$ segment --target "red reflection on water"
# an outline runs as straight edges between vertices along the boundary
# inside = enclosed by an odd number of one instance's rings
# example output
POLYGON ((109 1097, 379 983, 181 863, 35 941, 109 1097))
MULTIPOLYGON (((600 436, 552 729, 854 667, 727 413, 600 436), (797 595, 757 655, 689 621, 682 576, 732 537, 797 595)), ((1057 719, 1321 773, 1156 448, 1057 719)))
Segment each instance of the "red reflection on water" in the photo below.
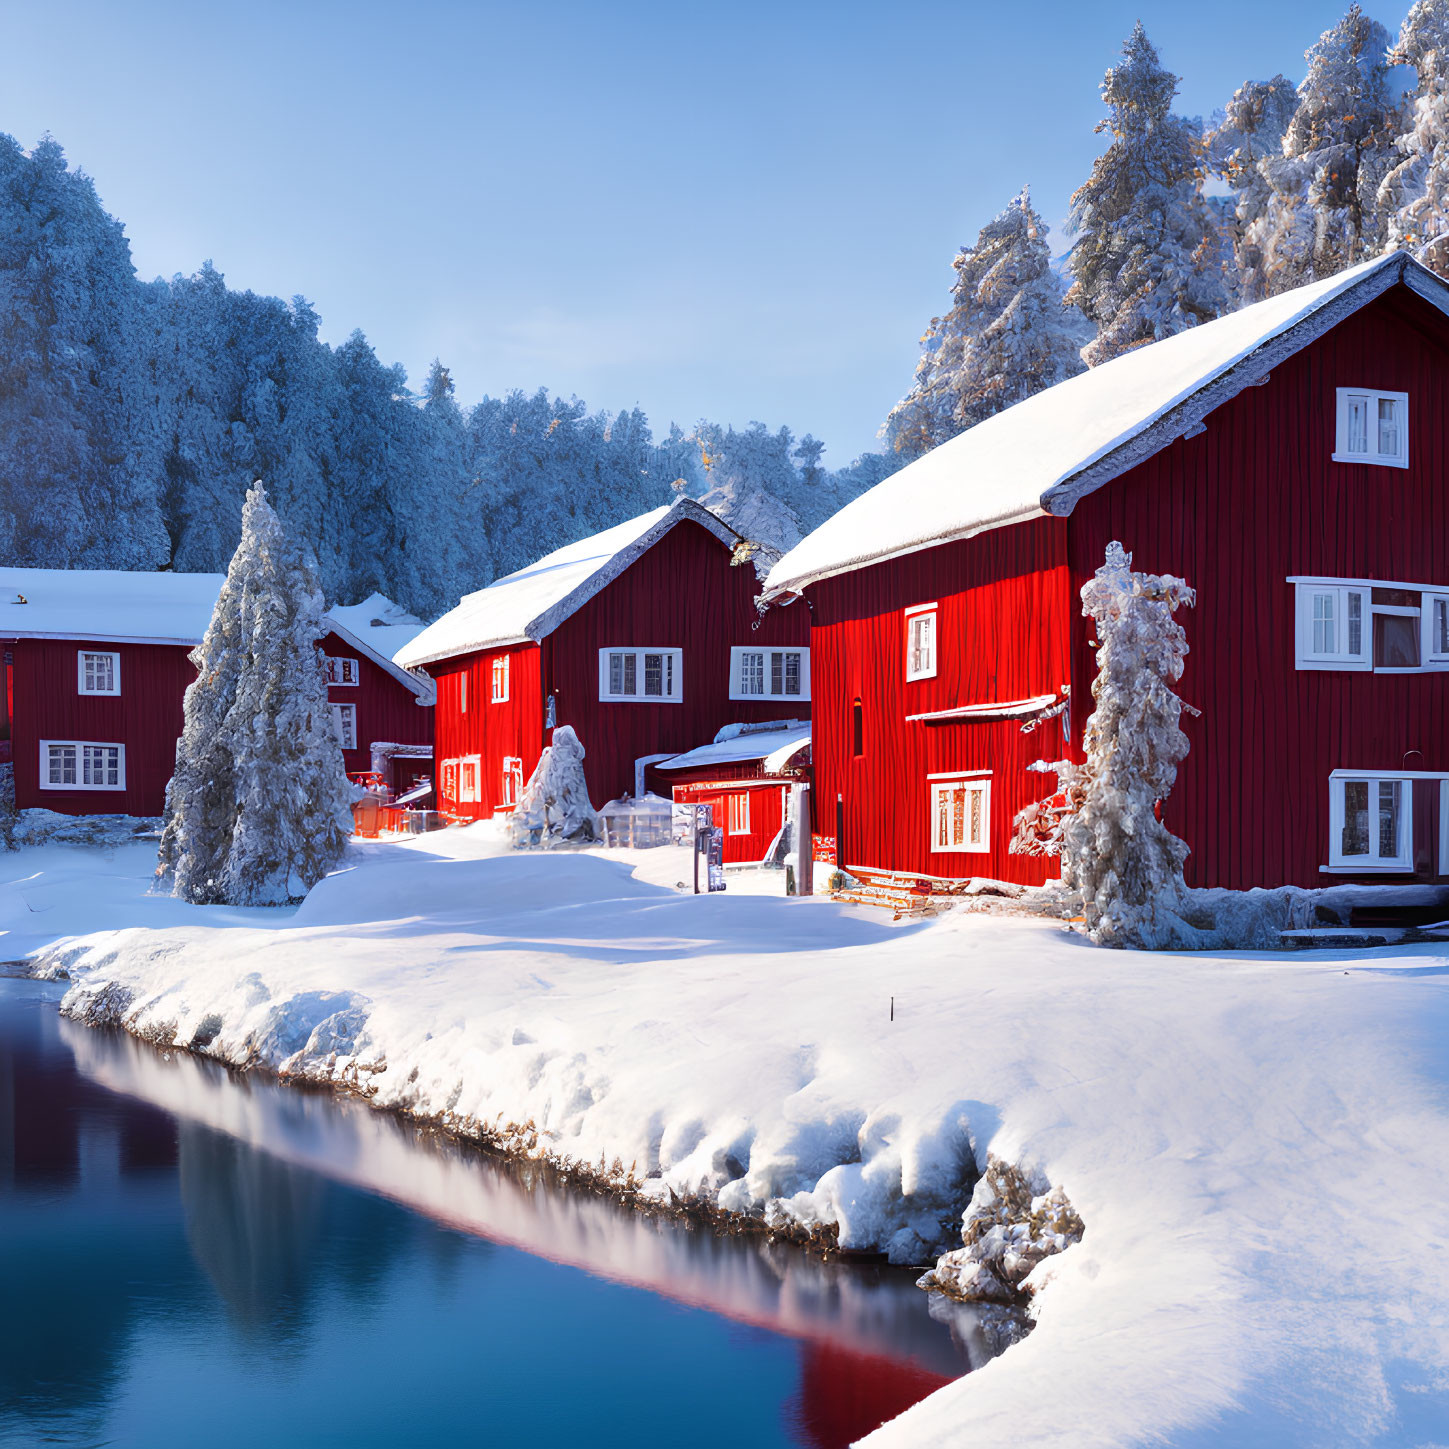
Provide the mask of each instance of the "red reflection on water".
POLYGON ((909 1362, 860 1353, 832 1342, 809 1340, 803 1347, 800 1386, 786 1408, 787 1419, 801 1444, 816 1449, 844 1449, 951 1381, 909 1362))

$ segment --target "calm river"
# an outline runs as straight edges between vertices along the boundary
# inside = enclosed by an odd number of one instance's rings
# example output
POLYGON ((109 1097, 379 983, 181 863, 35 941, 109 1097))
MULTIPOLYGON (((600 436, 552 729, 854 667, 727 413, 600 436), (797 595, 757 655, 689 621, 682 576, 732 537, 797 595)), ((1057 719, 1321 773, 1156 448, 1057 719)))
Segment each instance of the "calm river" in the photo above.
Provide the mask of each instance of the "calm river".
POLYGON ((272 1446, 537 1445, 844 1446, 988 1355, 970 1310, 933 1306, 905 1272, 820 1262, 799 1251, 660 1223, 352 1103, 251 1078, 60 1019, 56 986, 0 979, 0 1445, 272 1446))

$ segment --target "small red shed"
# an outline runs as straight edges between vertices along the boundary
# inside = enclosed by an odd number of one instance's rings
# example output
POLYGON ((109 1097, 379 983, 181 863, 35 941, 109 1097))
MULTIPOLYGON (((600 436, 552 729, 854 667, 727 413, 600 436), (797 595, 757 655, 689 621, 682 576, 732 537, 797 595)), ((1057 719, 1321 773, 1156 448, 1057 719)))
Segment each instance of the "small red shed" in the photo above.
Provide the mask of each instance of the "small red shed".
MULTIPOLYGON (((4 671, 4 708, 0 715, 0 757, 8 745, 18 808, 48 808, 63 814, 160 815, 182 724, 183 695, 196 674, 188 655, 207 629, 224 576, 216 574, 0 568, 0 658, 4 671)), ((431 746, 432 683, 392 663, 365 636, 370 626, 354 618, 345 624, 328 615, 329 633, 319 642, 328 660, 329 695, 349 774, 369 770, 375 739, 431 746)))
POLYGON ((486 818, 515 804, 555 725, 572 725, 586 749, 585 770, 593 805, 642 790, 646 767, 712 739, 725 724, 808 715, 811 690, 809 628, 804 610, 774 611, 762 618, 754 603, 760 582, 744 540, 710 511, 683 497, 675 503, 573 543, 469 596, 395 655, 400 665, 428 671, 437 682, 437 758, 442 808, 461 818, 486 818))
POLYGON ((838 809, 844 865, 952 879, 978 875, 1031 883, 1055 873, 1056 862, 1009 851, 1014 815, 1051 791, 1031 762, 1078 759, 1097 665, 1079 593, 1117 539, 1143 571, 1181 575, 1197 590, 1197 607, 1183 616, 1191 651, 1179 693, 1202 713, 1182 721, 1191 746, 1163 818, 1190 845, 1189 884, 1232 887, 1449 881, 1449 373, 1449 286, 1400 251, 1128 353, 1007 409, 912 463, 842 509, 774 565, 765 596, 778 606, 806 597, 811 610, 815 791, 821 830, 838 809))

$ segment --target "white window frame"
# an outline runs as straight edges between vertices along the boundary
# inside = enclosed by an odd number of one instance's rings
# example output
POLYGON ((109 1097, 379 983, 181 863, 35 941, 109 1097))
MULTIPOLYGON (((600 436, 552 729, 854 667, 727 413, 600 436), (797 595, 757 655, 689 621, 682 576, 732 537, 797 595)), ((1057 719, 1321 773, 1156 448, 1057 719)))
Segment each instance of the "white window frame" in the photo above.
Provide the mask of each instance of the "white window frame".
MULTIPOLYGON (((1449 667, 1449 647, 1439 648, 1435 631, 1436 613, 1442 609, 1445 616, 1446 632, 1449 632, 1449 591, 1434 592, 1426 590, 1422 596, 1423 637, 1421 643, 1421 665, 1428 668, 1449 667)), ((1445 646, 1449 646, 1449 639, 1444 639, 1445 646)))
POLYGON ((345 751, 358 749, 358 731, 357 706, 349 703, 331 703, 329 707, 332 714, 334 729, 341 747, 345 751), (347 742, 350 731, 351 743, 347 742))
POLYGON ((615 702, 649 704, 675 704, 683 702, 683 652, 682 648, 656 647, 614 646, 599 649, 599 702, 615 702), (648 655, 668 656, 671 660, 671 691, 666 694, 644 694, 646 667, 645 660, 648 655), (611 693, 611 660, 614 655, 634 656, 634 677, 637 690, 633 693, 611 693))
POLYGON ((1330 812, 1329 871, 1346 873, 1412 873, 1414 868, 1413 792, 1414 774, 1389 771, 1344 770, 1334 770, 1330 776, 1330 812), (1366 782, 1369 788, 1371 819, 1369 838, 1371 853, 1365 856, 1345 856, 1342 852, 1342 834, 1345 821, 1346 798, 1344 786, 1350 782, 1366 782), (1376 802, 1379 784, 1398 782, 1401 789, 1398 850, 1392 858, 1378 855, 1378 833, 1376 828, 1376 802))
POLYGON ((491 703, 509 702, 511 663, 511 656, 505 654, 493 658, 491 662, 491 703))
POLYGON ((990 773, 985 771, 928 776, 929 826, 931 837, 931 854, 957 853, 986 854, 991 850, 990 773), (981 795, 982 836, 979 843, 969 842, 942 844, 938 840, 937 826, 940 797, 959 788, 974 790, 981 795))
POLYGON ((457 804, 460 778, 459 758, 444 759, 440 766, 440 796, 457 804))
POLYGON ((1409 397, 1407 393, 1382 391, 1359 388, 1337 388, 1336 393, 1336 422, 1335 445, 1332 459, 1337 462, 1409 468, 1409 397), (1351 403, 1355 400, 1364 400, 1373 427, 1373 449, 1363 452, 1350 452, 1349 447, 1349 420, 1351 403), (1398 451, 1394 453, 1378 452, 1377 416, 1378 406, 1383 401, 1396 402, 1399 408, 1398 431, 1398 451))
POLYGON ((502 792, 500 800, 500 808, 510 808, 516 806, 521 795, 523 787, 523 763, 521 757, 504 757, 502 761, 502 792))
POLYGON ((121 692, 121 662, 119 653, 114 651, 81 649, 77 651, 77 693, 84 696, 119 696, 121 692), (112 688, 96 688, 87 686, 87 659, 105 659, 110 661, 112 688))
POLYGON ((730 655, 730 679, 729 698, 733 701, 777 700, 809 702, 810 697, 810 650, 804 646, 778 647, 747 645, 732 647, 730 655), (744 687, 744 660, 746 655, 759 655, 762 660, 764 688, 758 692, 747 692, 744 687), (784 666, 783 655, 798 654, 800 691, 797 695, 784 692, 784 666), (773 689, 774 677, 774 659, 777 655, 781 657, 781 689, 778 693, 773 689))
POLYGON ((904 611, 905 626, 906 680, 910 681, 935 677, 937 673, 939 650, 939 628, 938 603, 918 605, 904 611), (929 661, 915 668, 916 650, 913 637, 918 623, 929 620, 929 661))
POLYGON ((729 793, 727 799, 728 832, 731 836, 748 835, 750 831, 750 791, 746 789, 729 793))
POLYGON ((326 656, 327 674, 327 682, 329 686, 344 687, 355 687, 360 685, 360 659, 344 656, 326 656))
POLYGON ((459 758, 458 795, 458 803, 481 803, 481 756, 476 754, 459 758), (468 780, 468 772, 472 770, 472 782, 470 787, 468 780))
POLYGON ((1295 613, 1296 667, 1300 670, 1327 670, 1372 671, 1373 665, 1372 588, 1342 580, 1295 580, 1295 613), (1333 651, 1314 652, 1315 601, 1320 596, 1331 596, 1335 602, 1335 625, 1338 635, 1337 646, 1333 651), (1348 650, 1348 617, 1352 595, 1358 595, 1360 612, 1360 648, 1356 654, 1348 650))
POLYGON ((43 739, 39 741, 39 788, 45 790, 87 792, 113 792, 126 790, 126 752, 124 743, 88 741, 43 739), (117 783, 90 784, 84 783, 86 750, 117 750, 117 783), (53 783, 50 779, 50 752, 52 748, 69 748, 75 751, 75 783, 53 783))

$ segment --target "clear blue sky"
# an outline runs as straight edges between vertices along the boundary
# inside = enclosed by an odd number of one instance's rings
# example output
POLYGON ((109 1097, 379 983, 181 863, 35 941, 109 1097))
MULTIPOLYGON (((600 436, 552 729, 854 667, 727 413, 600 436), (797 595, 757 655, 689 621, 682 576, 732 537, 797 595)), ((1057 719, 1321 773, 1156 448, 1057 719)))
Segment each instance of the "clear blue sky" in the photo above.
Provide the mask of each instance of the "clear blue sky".
MULTIPOLYGON (((453 369, 462 401, 540 383, 609 410, 640 404, 655 425, 761 420, 824 438, 832 467, 873 446, 881 418, 910 381, 922 327, 946 300, 952 255, 1026 182, 1054 230, 1099 149, 1100 77, 1138 16, 1181 83, 1179 110, 1206 116, 1246 78, 1303 77, 1303 50, 1347 8, 1337 3, 1039 3, 629 4, 307 4, 18 3, 0 0, 0 127, 28 146, 49 130, 124 224, 142 277, 192 271, 210 257, 234 287, 311 299, 332 342, 361 327, 385 362, 401 361, 417 384, 435 354, 453 369)), ((1366 8, 1395 35, 1408 3, 1366 8)))

